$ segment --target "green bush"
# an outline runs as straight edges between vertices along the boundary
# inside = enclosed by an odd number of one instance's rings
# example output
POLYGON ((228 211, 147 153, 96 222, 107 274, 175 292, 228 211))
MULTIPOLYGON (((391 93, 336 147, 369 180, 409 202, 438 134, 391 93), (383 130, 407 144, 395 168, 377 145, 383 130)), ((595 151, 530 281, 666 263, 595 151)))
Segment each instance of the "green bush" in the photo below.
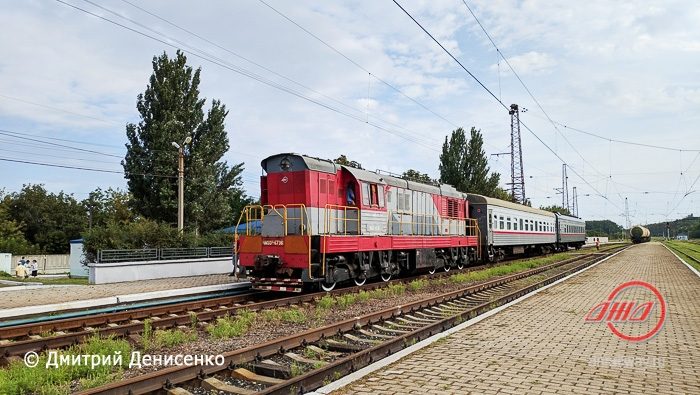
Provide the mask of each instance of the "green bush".
POLYGON ((177 228, 168 224, 145 219, 140 219, 129 223, 110 223, 103 227, 94 227, 83 235, 84 249, 87 261, 92 262, 96 261, 98 251, 112 249, 134 249, 212 247, 217 246, 226 247, 233 246, 233 234, 213 233, 199 236, 191 231, 179 232, 177 228))

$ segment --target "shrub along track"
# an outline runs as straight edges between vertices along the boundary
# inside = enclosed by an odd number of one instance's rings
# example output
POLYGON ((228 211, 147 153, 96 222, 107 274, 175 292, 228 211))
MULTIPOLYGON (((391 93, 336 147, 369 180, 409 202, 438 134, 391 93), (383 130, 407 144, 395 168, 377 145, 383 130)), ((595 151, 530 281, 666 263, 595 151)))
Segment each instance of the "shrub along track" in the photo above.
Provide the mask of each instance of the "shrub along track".
MULTIPOLYGON (((96 334, 101 336, 130 337, 134 338, 144 331, 144 321, 149 318, 152 329, 167 329, 187 326, 194 322, 210 322, 222 317, 235 315, 238 309, 259 310, 294 305, 305 302, 313 302, 323 296, 348 294, 362 290, 371 290, 399 283, 407 283, 426 275, 418 275, 384 282, 370 283, 360 286, 341 288, 328 292, 320 292, 293 296, 283 293, 256 291, 244 294, 141 308, 116 312, 91 315, 4 327, 0 327, 0 365, 5 364, 14 357, 22 356, 29 352, 37 352, 49 349, 60 349, 84 342, 96 334)), ((430 278, 435 278, 487 268, 496 265, 491 264, 468 267, 462 270, 456 270, 434 274, 430 278)))
POLYGON ((169 368, 81 392, 85 394, 121 394, 166 393, 182 395, 208 392, 243 394, 259 393, 266 394, 286 394, 310 391, 385 357, 408 346, 539 288, 591 265, 624 247, 617 247, 604 252, 588 254, 518 273, 475 284, 459 290, 375 312, 253 346, 225 353, 223 366, 181 366, 169 368))

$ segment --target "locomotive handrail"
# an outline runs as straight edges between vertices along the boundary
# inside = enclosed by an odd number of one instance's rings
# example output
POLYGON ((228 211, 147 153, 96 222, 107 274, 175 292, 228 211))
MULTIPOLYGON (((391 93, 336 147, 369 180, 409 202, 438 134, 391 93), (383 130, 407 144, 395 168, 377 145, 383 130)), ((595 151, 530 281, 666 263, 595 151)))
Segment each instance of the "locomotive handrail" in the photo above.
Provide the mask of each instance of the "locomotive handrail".
MULTIPOLYGON (((332 204, 326 204, 324 212, 324 229, 320 234, 327 236, 333 234, 340 234, 338 231, 338 224, 337 220, 341 217, 334 217, 333 213, 342 209, 343 215, 343 235, 348 235, 348 221, 355 223, 357 228, 355 232, 350 234, 361 235, 361 212, 359 207, 353 206, 348 206, 332 204), (357 218, 348 218, 348 210, 355 211, 357 212, 357 218), (336 233, 331 233, 331 224, 332 220, 336 220, 336 233)), ((327 237, 323 237, 323 250, 321 264, 321 272, 322 276, 325 276, 325 269, 326 247, 327 237)), ((311 262, 309 262, 309 275, 311 278, 311 262)))
POLYGON ((355 232, 350 234, 360 235, 361 223, 360 208, 353 206, 347 206, 332 204, 326 204, 324 214, 324 228, 322 234, 340 234, 337 224, 339 219, 342 219, 343 227, 343 235, 348 235, 348 222, 357 224, 357 228, 355 232), (348 210, 357 212, 357 218, 348 218, 348 210), (332 233, 331 224, 334 220, 336 223, 336 232, 332 233), (342 210, 343 216, 341 217, 332 215, 334 212, 342 210))

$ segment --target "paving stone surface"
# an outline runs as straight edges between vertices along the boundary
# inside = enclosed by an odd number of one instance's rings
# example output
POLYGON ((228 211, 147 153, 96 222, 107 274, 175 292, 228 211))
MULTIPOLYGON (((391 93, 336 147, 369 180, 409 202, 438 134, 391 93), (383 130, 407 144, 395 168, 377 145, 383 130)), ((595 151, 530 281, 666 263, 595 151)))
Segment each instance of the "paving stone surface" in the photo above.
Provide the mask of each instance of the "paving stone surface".
POLYGON ((235 281, 233 277, 223 274, 218 275, 212 275, 172 278, 127 282, 109 284, 87 285, 51 286, 39 288, 5 291, 0 294, 0 309, 14 308, 19 307, 51 304, 82 300, 94 299, 113 296, 183 288, 187 288, 231 283, 235 281))
MULTIPOLYGON (((595 267, 410 355, 334 393, 341 394, 609 394, 700 394, 700 279, 659 243, 645 243, 634 247, 595 267), (667 304, 666 320, 657 335, 647 341, 633 342, 623 340, 614 335, 604 322, 597 323, 585 322, 584 318, 594 306, 606 300, 616 286, 631 280, 641 280, 652 284, 660 291, 667 304)), ((661 315, 657 303, 646 322, 615 324, 616 329, 631 335, 641 335, 654 327, 661 315)), ((622 293, 616 300, 652 301, 652 293, 641 287, 635 287, 622 293)))

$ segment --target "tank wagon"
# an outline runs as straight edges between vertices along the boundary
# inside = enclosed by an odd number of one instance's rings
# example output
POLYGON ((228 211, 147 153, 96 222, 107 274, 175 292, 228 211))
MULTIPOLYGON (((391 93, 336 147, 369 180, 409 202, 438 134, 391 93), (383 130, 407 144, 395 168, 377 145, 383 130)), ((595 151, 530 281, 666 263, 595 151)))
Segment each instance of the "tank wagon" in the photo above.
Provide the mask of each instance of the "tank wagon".
POLYGON ((630 230, 630 235, 632 242, 636 244, 651 241, 651 233, 647 228, 640 225, 635 225, 630 230))
POLYGON ((465 194, 446 184, 433 185, 336 164, 330 161, 292 153, 283 153, 268 157, 260 163, 266 174, 261 177, 261 203, 245 207, 238 222, 245 225, 245 231, 236 235, 235 254, 241 267, 249 272, 253 289, 295 292, 319 288, 328 291, 343 281, 361 285, 373 277, 387 282, 394 276, 423 271, 460 269, 474 262, 500 260, 509 255, 546 253, 571 247, 579 248, 585 241, 585 222, 578 218, 560 215, 518 204, 474 194, 465 194))

